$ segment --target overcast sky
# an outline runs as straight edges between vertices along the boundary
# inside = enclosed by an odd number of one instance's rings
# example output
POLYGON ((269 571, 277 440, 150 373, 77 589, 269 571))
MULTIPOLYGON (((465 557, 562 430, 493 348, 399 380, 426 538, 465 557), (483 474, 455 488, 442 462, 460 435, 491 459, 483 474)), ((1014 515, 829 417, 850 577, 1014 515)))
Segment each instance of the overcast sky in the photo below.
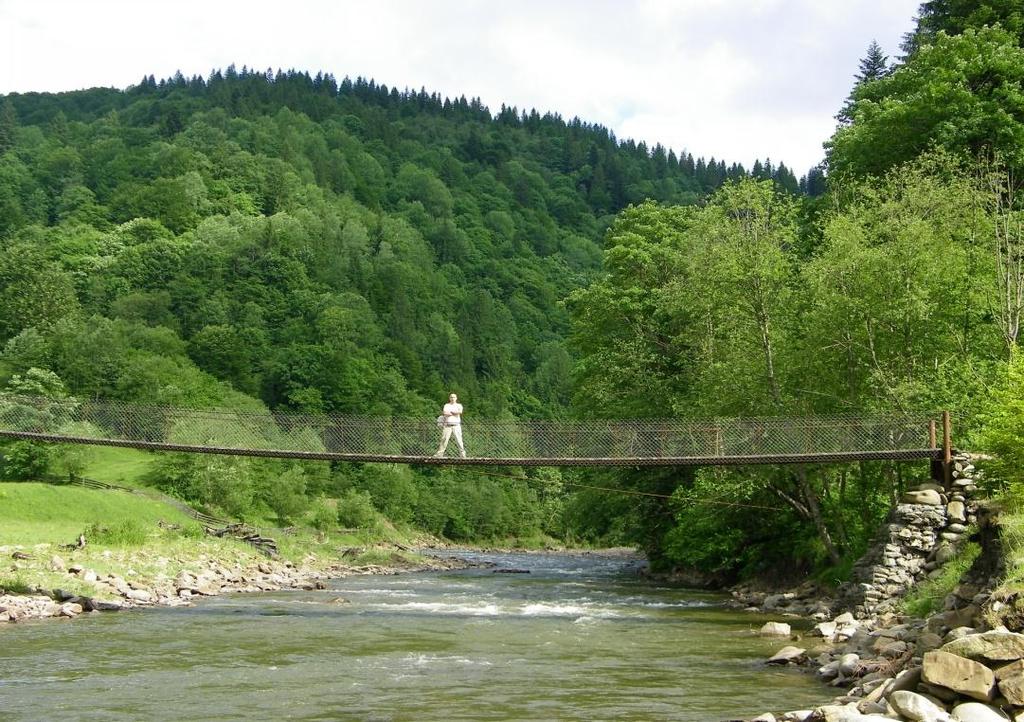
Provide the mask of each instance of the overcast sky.
POLYGON ((574 116, 610 127, 617 135, 750 166, 755 158, 786 162, 799 176, 822 158, 822 149, 868 44, 876 38, 888 55, 897 56, 900 37, 911 28, 920 0, 381 0, 293 0, 289 2, 209 0, 0 0, 0 92, 60 91, 99 86, 126 87, 145 76, 203 75, 228 65, 332 72, 337 78, 363 76, 400 88, 425 88, 449 96, 479 96, 493 111, 505 104, 574 116))

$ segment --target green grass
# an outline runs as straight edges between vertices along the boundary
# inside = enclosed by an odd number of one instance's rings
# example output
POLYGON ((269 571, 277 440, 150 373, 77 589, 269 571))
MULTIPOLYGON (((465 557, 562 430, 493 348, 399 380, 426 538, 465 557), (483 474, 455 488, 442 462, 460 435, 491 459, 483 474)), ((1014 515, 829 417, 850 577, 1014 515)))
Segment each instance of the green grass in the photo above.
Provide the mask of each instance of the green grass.
POLYGON ((7 573, 5 574, 0 574, 0 594, 4 593, 15 594, 31 594, 34 590, 33 586, 25 581, 20 573, 7 573))
POLYGON ((118 484, 134 487, 141 486, 141 479, 158 457, 156 453, 133 449, 110 447, 95 447, 82 472, 83 476, 112 484, 118 484))
POLYGON ((111 528, 130 520, 136 526, 145 529, 156 529, 159 520, 183 525, 192 523, 191 519, 174 507, 161 502, 124 492, 99 490, 77 487, 25 482, 21 483, 0 483, 0 545, 31 545, 44 543, 65 544, 74 542, 78 535, 94 524, 111 528))
POLYGON ((933 613, 942 609, 944 600, 953 590, 981 552, 981 547, 976 543, 971 542, 964 545, 957 556, 942 566, 940 575, 920 584, 903 599, 903 611, 908 615, 919 618, 924 618, 933 613))

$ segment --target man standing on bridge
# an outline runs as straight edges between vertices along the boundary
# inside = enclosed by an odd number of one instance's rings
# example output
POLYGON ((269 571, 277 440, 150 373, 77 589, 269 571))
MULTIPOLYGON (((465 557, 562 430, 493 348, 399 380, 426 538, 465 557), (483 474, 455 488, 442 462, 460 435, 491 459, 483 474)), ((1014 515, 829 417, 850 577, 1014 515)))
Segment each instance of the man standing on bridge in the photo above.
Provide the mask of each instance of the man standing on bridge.
POLYGON ((440 457, 444 455, 450 438, 454 435, 457 444, 462 458, 466 458, 466 454, 463 441, 461 427, 461 416, 463 412, 463 406, 458 402, 456 393, 451 393, 448 402, 443 407, 442 416, 439 420, 443 430, 441 443, 434 457, 440 457))

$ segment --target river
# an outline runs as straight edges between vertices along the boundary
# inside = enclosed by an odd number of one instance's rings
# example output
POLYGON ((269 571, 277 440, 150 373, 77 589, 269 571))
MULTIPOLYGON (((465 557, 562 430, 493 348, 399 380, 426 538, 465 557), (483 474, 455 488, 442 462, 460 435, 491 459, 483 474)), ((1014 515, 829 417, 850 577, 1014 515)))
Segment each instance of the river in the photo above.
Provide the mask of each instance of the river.
POLYGON ((0 719, 5 721, 278 720, 663 720, 711 722, 821 703, 833 695, 808 673, 766 667, 762 662, 787 641, 756 636, 762 617, 725 608, 723 596, 655 584, 636 576, 636 560, 596 555, 466 553, 486 566, 454 572, 352 577, 333 581, 327 590, 235 595, 201 600, 193 606, 86 615, 75 620, 0 625, 0 719), (529 569, 529 573, 496 573, 497 569, 529 569))

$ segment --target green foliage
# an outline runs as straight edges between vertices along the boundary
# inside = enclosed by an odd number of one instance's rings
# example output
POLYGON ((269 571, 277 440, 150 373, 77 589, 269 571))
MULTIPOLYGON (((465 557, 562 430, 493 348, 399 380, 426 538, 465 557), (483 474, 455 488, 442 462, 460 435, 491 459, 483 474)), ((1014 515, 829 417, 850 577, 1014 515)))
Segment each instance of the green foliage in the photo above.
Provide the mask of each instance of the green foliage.
POLYGON ((941 609, 945 599, 953 590, 981 552, 981 546, 972 542, 964 545, 953 559, 944 564, 939 576, 928 580, 919 585, 906 595, 902 603, 904 613, 910 616, 922 619, 941 609))
POLYGON ((375 508, 370 493, 363 491, 357 491, 353 489, 346 492, 337 502, 337 522, 340 527, 351 529, 373 529, 379 526, 381 517, 375 508))
POLYGON ((5 444, 2 448, 2 456, 0 456, 0 478, 19 480, 30 480, 42 478, 48 471, 51 461, 51 447, 41 443, 29 441, 16 441, 5 444))
POLYGON ((35 589, 32 585, 28 584, 21 576, 16 574, 8 574, 0 575, 0 594, 26 595, 34 593, 35 589))
POLYGON ((954 37, 940 32, 889 75, 857 86, 852 95, 851 124, 840 127, 827 145, 829 170, 834 174, 878 174, 909 161, 934 146, 973 158, 984 151, 1001 153, 1016 170, 1024 163, 1024 49, 1016 38, 1000 28, 967 29, 954 37))
POLYGON ((310 513, 309 522, 310 526, 322 532, 326 532, 336 528, 338 524, 339 517, 337 507, 326 499, 321 497, 314 502, 310 513))
POLYGON ((1011 483, 1014 490, 1024 490, 1024 354, 1017 350, 993 386, 987 407, 983 410, 982 421, 983 429, 979 436, 979 442, 984 450, 990 453, 994 458, 985 462, 986 471, 990 476, 1011 483))
POLYGON ((129 518, 145 529, 155 529, 159 521, 185 526, 193 521, 175 507, 135 494, 88 489, 77 486, 19 482, 0 485, 0 544, 32 545, 42 543, 54 544, 73 543, 81 532, 97 521, 105 527, 129 518))
POLYGON ((89 542, 103 546, 124 547, 134 547, 143 545, 146 541, 149 533, 146 527, 136 520, 132 519, 123 519, 112 522, 95 522, 89 525, 85 531, 85 536, 89 542))

